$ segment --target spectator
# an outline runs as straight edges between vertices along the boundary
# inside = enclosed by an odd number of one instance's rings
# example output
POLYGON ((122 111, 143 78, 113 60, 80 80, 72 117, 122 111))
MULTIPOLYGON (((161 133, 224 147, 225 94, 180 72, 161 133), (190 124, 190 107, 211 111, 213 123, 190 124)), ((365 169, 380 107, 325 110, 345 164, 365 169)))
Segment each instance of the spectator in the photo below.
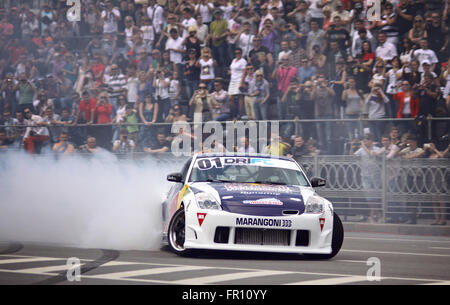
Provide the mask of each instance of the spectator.
POLYGON ((246 153, 251 154, 256 153, 256 150, 250 145, 248 137, 241 137, 239 141, 239 145, 237 149, 237 152, 242 153, 246 153))
MULTIPOLYGON (((407 144, 407 147, 403 149, 399 152, 399 156, 404 159, 413 159, 418 158, 422 156, 425 151, 417 145, 417 137, 413 135, 409 135, 406 140, 407 144)), ((417 218, 417 206, 412 204, 407 204, 408 219, 407 224, 416 224, 417 218)), ((417 179, 416 175, 412 174, 408 174, 406 178, 407 179, 407 183, 410 187, 411 191, 416 192, 417 190, 417 184, 413 182, 417 179)))
MULTIPOLYGON (((371 92, 366 98, 365 103, 368 108, 368 116, 369 120, 374 120, 381 119, 386 117, 386 109, 385 104, 389 103, 389 100, 384 93, 380 85, 373 85, 371 92)), ((373 135, 375 141, 379 140, 381 136, 384 132, 383 128, 385 127, 385 123, 382 121, 369 121, 369 126, 370 130, 373 135)))
POLYGON ((156 155, 163 154, 171 151, 171 143, 167 140, 164 132, 163 131, 159 131, 157 135, 156 140, 150 147, 146 147, 144 148, 144 152, 149 154, 156 155))
MULTIPOLYGON (((416 118, 418 114, 419 108, 419 99, 416 95, 407 81, 402 81, 402 90, 398 93, 393 96, 394 102, 398 103, 398 107, 397 118, 416 118)), ((400 127, 404 133, 412 129, 411 122, 404 122, 406 123, 401 122, 400 127)))
POLYGON ((62 130, 61 126, 57 126, 60 120, 60 116, 59 115, 54 113, 54 111, 52 107, 47 107, 45 111, 45 116, 43 116, 43 123, 47 125, 48 125, 48 129, 50 138, 50 144, 52 145, 58 142, 60 138, 60 134, 62 130))
MULTIPOLYGON (((330 88, 327 80, 324 75, 319 75, 316 83, 315 81, 312 93, 312 97, 315 102, 315 118, 328 120, 334 118, 334 109, 333 98, 335 95, 334 89, 330 88)), ((326 151, 328 152, 331 148, 330 144, 332 132, 332 123, 329 121, 328 121, 321 123, 323 122, 316 123, 317 134, 319 142, 319 146, 322 151, 326 151)))
POLYGON ((377 204, 370 204, 370 192, 379 189, 381 186, 381 174, 380 169, 375 160, 375 156, 380 152, 380 148, 374 145, 374 137, 370 134, 366 134, 360 144, 360 148, 354 152, 355 147, 356 146, 352 145, 350 153, 355 155, 361 157, 361 169, 362 187, 366 193, 366 200, 370 209, 369 220, 372 223, 379 223, 381 220, 381 212, 379 209, 377 204))
POLYGON ((197 65, 197 53, 196 49, 189 49, 188 52, 188 58, 186 62, 185 60, 183 71, 184 71, 185 89, 185 93, 186 97, 190 97, 191 96, 198 86, 199 81, 200 77, 200 69, 197 65))
POLYGON ((213 117, 214 110, 217 108, 212 97, 208 92, 206 83, 200 83, 198 90, 195 91, 192 97, 189 102, 189 106, 193 108, 193 113, 194 123, 199 121, 204 122, 211 121, 213 117))
POLYGON ((7 138, 5 130, 1 129, 0 130, 0 153, 5 152, 11 149, 13 144, 13 142, 12 140, 7 138))
POLYGON ((102 151, 101 148, 98 147, 96 142, 96 138, 92 136, 89 136, 87 139, 86 144, 83 145, 79 147, 79 151, 82 153, 89 154, 94 154, 98 153, 102 151))
POLYGON ((264 75, 262 71, 258 70, 255 74, 255 80, 249 84, 248 97, 253 98, 247 102, 250 103, 250 109, 253 109, 254 118, 257 120, 269 120, 269 106, 270 90, 268 81, 264 79, 264 75))
POLYGON ((305 142, 302 136, 295 136, 294 141, 294 145, 287 151, 286 156, 294 159, 298 162, 300 162, 301 158, 304 156, 308 155, 309 152, 305 144, 305 142))
MULTIPOLYGON (((356 88, 356 80, 353 78, 349 78, 348 83, 345 87, 345 89, 342 93, 342 102, 346 105, 345 110, 345 119, 359 119, 362 113, 362 109, 364 104, 364 95, 362 91, 356 88)), ((358 122, 353 122, 346 122, 347 130, 347 135, 350 140, 360 137, 360 133, 361 127, 358 122)))
POLYGON ((444 62, 448 58, 448 54, 444 53, 448 50, 449 42, 448 27, 446 30, 443 22, 439 12, 434 10, 431 14, 431 23, 427 23, 426 28, 427 37, 429 48, 434 51, 438 58, 440 62, 444 62))
POLYGON ((118 31, 118 21, 119 23, 121 17, 120 12, 119 10, 113 7, 112 0, 106 0, 105 3, 105 8, 102 12, 101 14, 101 18, 103 22, 103 33, 117 33, 118 31))
POLYGON ((278 85, 277 90, 278 88, 278 96, 277 100, 278 112, 278 119, 282 120, 286 119, 286 104, 282 102, 282 96, 286 93, 288 89, 292 79, 297 77, 298 73, 297 69, 294 67, 289 65, 289 56, 284 56, 281 61, 281 63, 277 69, 273 73, 272 77, 277 80, 278 85))
POLYGON ((219 75, 224 75, 220 71, 224 67, 229 67, 229 61, 227 53, 227 41, 226 39, 229 34, 227 21, 222 18, 222 10, 218 9, 215 9, 213 14, 214 18, 210 25, 210 34, 207 39, 209 39, 213 56, 218 63, 219 71, 219 75))
POLYGON ((251 25, 249 21, 245 21, 247 22, 244 22, 242 28, 235 37, 233 41, 233 42, 236 46, 242 50, 242 57, 245 58, 249 56, 249 54, 253 47, 253 40, 255 36, 255 35, 251 34, 251 25))
POLYGON ((235 57, 231 62, 229 74, 230 74, 230 80, 228 89, 228 93, 233 103, 236 98, 238 102, 237 107, 235 106, 236 113, 238 117, 244 114, 244 95, 240 92, 239 88, 241 84, 244 77, 244 71, 248 62, 242 57, 242 49, 236 47, 235 51, 235 57))
POLYGON ((129 156, 134 152, 135 148, 135 144, 133 140, 132 139, 128 139, 128 132, 127 128, 124 128, 120 129, 120 138, 113 143, 112 152, 113 152, 119 155, 119 158, 125 158, 129 156))
POLYGON ((126 107, 126 111, 124 117, 124 123, 126 124, 126 128, 128 132, 128 138, 134 142, 136 148, 139 144, 139 126, 137 125, 139 121, 137 113, 137 111, 132 105, 128 104, 126 107))
POLYGON ((26 74, 24 73, 23 73, 19 76, 18 83, 15 88, 18 92, 20 97, 19 98, 17 108, 16 110, 22 111, 26 108, 34 106, 33 105, 33 97, 36 91, 36 89, 34 85, 29 81, 26 74))
POLYGON ((102 148, 109 150, 111 149, 112 133, 111 120, 112 110, 112 106, 109 102, 108 96, 107 91, 100 93, 98 102, 95 107, 94 114, 96 119, 96 123, 102 126, 96 126, 95 129, 96 139, 98 139, 97 144, 102 148))
POLYGON ((158 121, 163 121, 167 116, 169 112, 170 108, 170 100, 169 91, 170 79, 166 76, 164 71, 158 70, 153 80, 153 84, 155 99, 159 106, 158 117, 158 121))
POLYGON ((69 143, 69 135, 66 131, 62 131, 59 136, 59 141, 53 145, 52 149, 53 153, 54 153, 58 155, 64 155, 66 156, 71 155, 75 152, 75 148, 73 144, 69 143))
POLYGON ((385 32, 380 32, 378 35, 378 42, 379 44, 375 51, 375 55, 377 60, 381 60, 388 64, 386 65, 390 68, 390 62, 394 57, 398 55, 397 49, 394 44, 391 43, 387 41, 387 36, 385 32))
POLYGON ((223 79, 216 79, 214 83, 214 88, 215 90, 210 94, 213 99, 213 103, 215 106, 213 117, 216 121, 228 121, 232 119, 233 97, 227 91, 223 90, 223 79))
POLYGON ((431 71, 435 71, 436 65, 439 61, 434 51, 428 48, 428 42, 426 38, 422 38, 420 41, 420 49, 418 49, 413 53, 414 59, 418 59, 419 65, 419 72, 424 72, 423 67, 424 66, 422 66, 425 61, 429 61, 431 64, 431 71))
POLYGON ((24 147, 26 151, 32 154, 40 153, 42 147, 49 139, 49 132, 47 128, 43 126, 46 125, 41 116, 34 115, 31 107, 25 107, 23 111, 24 115, 27 120, 28 126, 24 135, 23 139, 24 147))
POLYGON ((201 57, 198 61, 196 65, 200 70, 200 80, 201 82, 206 84, 208 88, 208 91, 212 91, 213 85, 214 80, 216 76, 215 69, 217 66, 217 62, 211 56, 211 50, 208 48, 203 48, 202 51, 201 57))

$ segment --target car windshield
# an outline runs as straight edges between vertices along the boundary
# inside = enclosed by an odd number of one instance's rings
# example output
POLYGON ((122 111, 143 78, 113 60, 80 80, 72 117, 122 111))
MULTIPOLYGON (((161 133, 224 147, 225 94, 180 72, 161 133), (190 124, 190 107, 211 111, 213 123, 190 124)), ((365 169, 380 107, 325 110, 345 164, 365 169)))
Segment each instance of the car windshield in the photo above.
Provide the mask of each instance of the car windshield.
POLYGON ((283 185, 288 185, 309 186, 309 182, 304 175, 299 169, 295 162, 287 160, 264 158, 240 157, 200 157, 196 159, 188 182, 223 182, 246 183, 276 184, 283 185))

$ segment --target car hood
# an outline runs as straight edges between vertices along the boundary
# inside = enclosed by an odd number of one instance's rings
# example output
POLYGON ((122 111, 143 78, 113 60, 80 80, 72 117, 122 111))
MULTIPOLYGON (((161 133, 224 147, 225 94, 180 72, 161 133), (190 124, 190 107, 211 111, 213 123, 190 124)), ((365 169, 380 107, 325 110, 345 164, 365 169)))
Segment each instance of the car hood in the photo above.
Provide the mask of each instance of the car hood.
POLYGON ((201 192, 206 192, 212 194, 221 204, 223 210, 229 212, 247 215, 264 216, 282 216, 300 214, 304 213, 305 208, 304 203, 304 196, 309 197, 313 192, 310 188, 286 185, 261 184, 245 183, 227 183, 205 182, 197 182, 190 185, 194 193, 201 192))

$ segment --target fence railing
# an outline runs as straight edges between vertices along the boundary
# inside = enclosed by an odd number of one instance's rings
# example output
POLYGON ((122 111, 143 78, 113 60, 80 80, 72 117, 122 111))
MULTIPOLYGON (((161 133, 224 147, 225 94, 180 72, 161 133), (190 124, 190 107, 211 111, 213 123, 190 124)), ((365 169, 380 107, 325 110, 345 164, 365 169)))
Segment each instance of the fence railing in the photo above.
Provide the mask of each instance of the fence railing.
MULTIPOLYGON (((412 214, 423 219, 433 219, 434 212, 433 204, 450 204, 450 159, 387 159, 383 157, 375 157, 368 162, 356 156, 335 156, 317 155, 313 157, 303 157, 297 160, 304 169, 308 178, 319 177, 326 179, 326 185, 315 190, 320 194, 332 202, 338 214, 343 216, 345 221, 347 217, 356 216, 368 216, 373 209, 379 212, 382 221, 394 217, 407 217, 412 214)), ((155 154, 137 153, 116 155, 118 160, 141 162, 149 161, 164 164, 170 164, 172 168, 181 168, 187 160, 187 156, 176 157, 170 153, 155 154)), ((450 211, 446 208, 438 213, 449 215, 450 211)), ((50 158, 54 155, 42 154, 39 158, 50 158)), ((90 154, 79 154, 88 157, 94 157, 90 154)))

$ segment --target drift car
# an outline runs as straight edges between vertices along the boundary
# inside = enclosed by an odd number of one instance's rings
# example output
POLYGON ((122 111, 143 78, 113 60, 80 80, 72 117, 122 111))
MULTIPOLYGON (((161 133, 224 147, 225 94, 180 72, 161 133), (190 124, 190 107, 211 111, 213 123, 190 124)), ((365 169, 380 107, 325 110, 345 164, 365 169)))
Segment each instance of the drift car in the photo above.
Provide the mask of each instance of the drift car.
POLYGON ((331 258, 339 252, 344 238, 343 226, 331 203, 317 194, 313 188, 325 185, 325 179, 314 178, 309 181, 300 166, 291 158, 256 155, 245 155, 211 154, 209 155, 195 155, 186 162, 181 172, 168 175, 167 180, 175 183, 170 190, 163 206, 164 230, 164 238, 173 252, 184 256, 194 249, 202 249, 291 253, 303 254, 316 258, 331 258))

